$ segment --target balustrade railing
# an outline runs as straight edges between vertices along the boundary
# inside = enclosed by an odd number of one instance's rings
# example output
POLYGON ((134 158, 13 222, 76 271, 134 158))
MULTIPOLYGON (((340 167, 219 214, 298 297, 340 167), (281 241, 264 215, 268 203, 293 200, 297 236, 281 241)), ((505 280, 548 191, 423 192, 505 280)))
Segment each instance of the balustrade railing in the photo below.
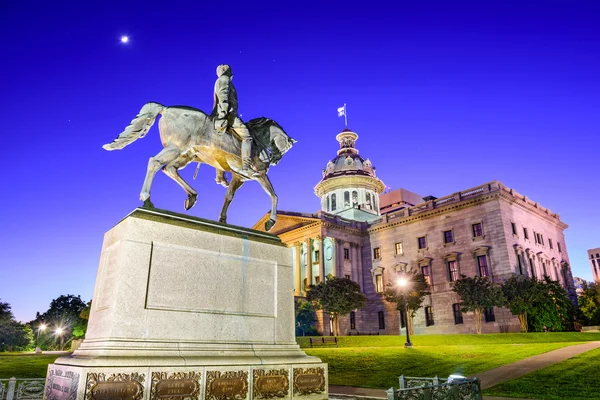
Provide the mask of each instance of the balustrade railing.
POLYGON ((18 379, 13 377, 9 379, 0 379, 0 400, 37 400, 43 398, 45 380, 44 378, 18 379))

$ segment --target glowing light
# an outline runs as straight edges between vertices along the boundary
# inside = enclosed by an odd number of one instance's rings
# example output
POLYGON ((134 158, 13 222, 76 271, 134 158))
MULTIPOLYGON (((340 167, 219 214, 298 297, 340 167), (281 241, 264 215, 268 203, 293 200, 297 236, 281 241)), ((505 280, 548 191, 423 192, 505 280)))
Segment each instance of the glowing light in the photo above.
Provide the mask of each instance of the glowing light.
POLYGON ((58 327, 60 328, 57 328, 55 332, 57 336, 58 334, 59 336, 63 334, 64 330, 65 329, 58 327))
POLYGON ((42 331, 44 331, 47 327, 47 325, 46 324, 42 324, 39 326, 39 330, 42 331))
POLYGON ((125 43, 124 44, 129 42, 129 37, 127 35, 123 35, 120 39, 121 43, 125 43))
POLYGON ((408 283, 408 282, 409 281, 404 278, 399 278, 397 281, 397 285, 401 287, 405 287, 408 283))

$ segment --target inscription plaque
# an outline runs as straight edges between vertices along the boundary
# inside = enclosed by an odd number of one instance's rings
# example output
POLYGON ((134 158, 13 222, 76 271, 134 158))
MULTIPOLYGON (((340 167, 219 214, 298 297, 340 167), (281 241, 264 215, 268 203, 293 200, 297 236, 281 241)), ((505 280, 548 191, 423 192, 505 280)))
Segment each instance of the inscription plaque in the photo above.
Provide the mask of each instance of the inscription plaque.
POLYGON ((73 371, 64 370, 56 368, 49 369, 46 381, 45 393, 47 400, 75 400, 76 398, 79 381, 79 374, 73 371))
POLYGON ((307 395, 317 393, 323 393, 325 390, 325 381, 324 368, 320 367, 313 368, 295 368, 293 379, 294 394, 303 395, 307 395))
POLYGON ((108 377, 103 373, 88 373, 87 378, 85 400, 141 400, 143 396, 143 383, 145 378, 144 374, 133 373, 129 374, 113 374, 108 377))
POLYGON ((200 392, 200 386, 201 372, 178 372, 168 375, 167 372, 152 372, 152 379, 151 400, 171 400, 198 399, 200 392))
POLYGON ((206 400, 241 400, 246 398, 248 393, 248 371, 228 371, 224 372, 220 371, 207 371, 206 396, 206 400))
POLYGON ((287 369, 271 370, 261 370, 257 369, 253 371, 253 379, 254 383, 253 388, 253 397, 259 399, 266 399, 278 397, 278 398, 287 397, 289 390, 289 372, 287 369))

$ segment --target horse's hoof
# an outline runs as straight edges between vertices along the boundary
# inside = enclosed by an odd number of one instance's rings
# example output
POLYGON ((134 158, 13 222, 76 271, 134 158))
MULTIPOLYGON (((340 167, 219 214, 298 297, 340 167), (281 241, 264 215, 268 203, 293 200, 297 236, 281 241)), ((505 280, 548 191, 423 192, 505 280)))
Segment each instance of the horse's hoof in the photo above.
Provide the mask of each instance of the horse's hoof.
POLYGON ((275 220, 271 219, 269 219, 265 224, 265 229, 267 232, 271 230, 275 224, 276 222, 275 220))
POLYGON ((192 208, 195 204, 197 199, 197 195, 195 194, 193 195, 189 195, 184 204, 185 209, 188 210, 192 208))
POLYGON ((150 201, 150 198, 146 198, 148 199, 144 200, 143 205, 142 207, 147 208, 155 208, 154 204, 150 201))
POLYGON ((219 222, 225 224, 227 223, 226 218, 221 218, 220 217, 219 222))

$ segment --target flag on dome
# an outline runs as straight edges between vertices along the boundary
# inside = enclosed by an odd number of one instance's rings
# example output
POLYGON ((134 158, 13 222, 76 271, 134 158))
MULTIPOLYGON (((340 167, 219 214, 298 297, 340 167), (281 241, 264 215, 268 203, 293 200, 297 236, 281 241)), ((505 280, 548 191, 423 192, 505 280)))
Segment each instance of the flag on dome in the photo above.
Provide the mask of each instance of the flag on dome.
POLYGON ((338 117, 346 116, 346 104, 343 105, 345 106, 340 107, 337 109, 338 113, 338 117))

